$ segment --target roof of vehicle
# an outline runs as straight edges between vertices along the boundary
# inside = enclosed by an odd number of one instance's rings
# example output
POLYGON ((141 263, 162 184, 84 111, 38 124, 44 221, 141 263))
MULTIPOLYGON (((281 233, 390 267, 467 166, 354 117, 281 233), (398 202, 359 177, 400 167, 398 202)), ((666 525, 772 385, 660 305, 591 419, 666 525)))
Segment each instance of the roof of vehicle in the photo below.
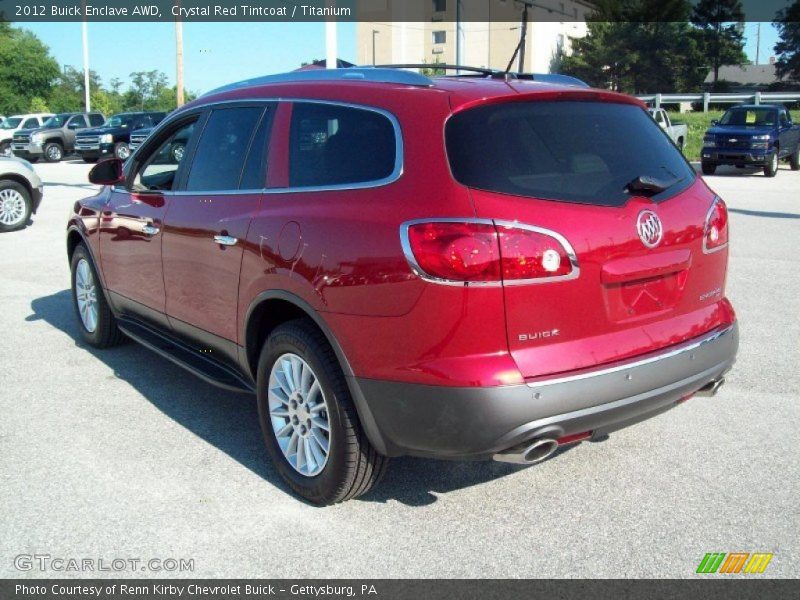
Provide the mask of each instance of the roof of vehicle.
POLYGON ((54 113, 30 113, 26 114, 22 114, 12 115, 7 118, 20 118, 43 117, 50 117, 54 116, 54 113))
POLYGON ((762 108, 775 109, 777 110, 786 108, 782 105, 778 104, 738 104, 730 108, 735 109, 760 109, 762 108))
MULTIPOLYGON (((504 78, 503 74, 458 76, 440 76, 428 77, 403 69, 366 68, 298 71, 241 81, 211 91, 185 106, 201 106, 213 101, 262 97, 302 97, 352 101, 353 96, 364 94, 365 104, 371 104, 393 90, 415 90, 415 98, 431 98, 447 94, 452 109, 456 111, 477 104, 534 97, 545 99, 577 99, 627 103, 645 107, 644 103, 633 97, 608 91, 588 88, 581 81, 572 79, 576 83, 562 83, 519 78, 512 75, 504 78)), ((555 76, 541 76, 548 79, 555 76)), ((567 82, 572 78, 563 78, 567 82)))

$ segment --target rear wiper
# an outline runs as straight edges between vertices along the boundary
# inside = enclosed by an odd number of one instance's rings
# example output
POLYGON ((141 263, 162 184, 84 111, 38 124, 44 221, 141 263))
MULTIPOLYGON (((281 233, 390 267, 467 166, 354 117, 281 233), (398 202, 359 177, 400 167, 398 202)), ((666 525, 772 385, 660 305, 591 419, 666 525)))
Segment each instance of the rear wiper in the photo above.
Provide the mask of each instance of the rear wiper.
POLYGON ((639 175, 625 186, 625 190, 630 193, 635 193, 647 196, 652 196, 662 192, 668 189, 682 180, 676 179, 669 182, 664 181, 651 176, 643 175, 639 175))

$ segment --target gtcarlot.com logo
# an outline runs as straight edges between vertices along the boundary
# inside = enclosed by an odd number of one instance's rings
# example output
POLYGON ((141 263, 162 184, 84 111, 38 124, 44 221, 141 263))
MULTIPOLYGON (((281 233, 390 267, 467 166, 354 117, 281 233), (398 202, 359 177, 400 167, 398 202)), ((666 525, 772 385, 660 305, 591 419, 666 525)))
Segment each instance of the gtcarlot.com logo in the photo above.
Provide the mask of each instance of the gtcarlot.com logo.
POLYGON ((769 564, 773 556, 773 553, 756 553, 736 552, 734 553, 707 553, 702 560, 697 568, 696 572, 702 574, 736 574, 740 573, 749 574, 759 574, 764 572, 769 564))
POLYGON ((14 567, 20 571, 87 572, 140 572, 144 571, 155 572, 194 572, 194 559, 176 558, 109 558, 63 557, 46 554, 19 554, 14 559, 14 567))

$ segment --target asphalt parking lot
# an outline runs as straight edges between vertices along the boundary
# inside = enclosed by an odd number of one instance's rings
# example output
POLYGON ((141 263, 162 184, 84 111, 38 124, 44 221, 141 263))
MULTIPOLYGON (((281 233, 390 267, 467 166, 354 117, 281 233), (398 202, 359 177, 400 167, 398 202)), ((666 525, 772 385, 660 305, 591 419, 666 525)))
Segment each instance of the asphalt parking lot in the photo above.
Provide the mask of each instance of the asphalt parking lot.
MULTIPOLYGON (((157 576, 237 577, 691 577, 706 552, 774 552, 774 557, 762 577, 796 577, 800 571, 800 465, 796 440, 800 422, 800 175, 783 164, 776 178, 722 167, 708 182, 728 203, 733 224, 728 290, 741 322, 741 348, 738 362, 717 398, 696 398, 662 416, 616 434, 603 443, 584 443, 537 466, 523 468, 497 463, 460 463, 410 459, 395 460, 382 484, 366 497, 330 508, 313 508, 290 495, 265 455, 252 399, 213 388, 132 342, 103 352, 82 345, 71 305, 64 236, 66 219, 73 202, 94 189, 86 181, 87 165, 73 160, 35 166, 46 184, 42 208, 25 231, 0 235, 0 577, 82 575, 15 568, 14 558, 22 553, 111 561, 117 558, 194 559, 194 571, 157 576)), ((83 573, 84 576, 149 576, 150 572, 83 573)))

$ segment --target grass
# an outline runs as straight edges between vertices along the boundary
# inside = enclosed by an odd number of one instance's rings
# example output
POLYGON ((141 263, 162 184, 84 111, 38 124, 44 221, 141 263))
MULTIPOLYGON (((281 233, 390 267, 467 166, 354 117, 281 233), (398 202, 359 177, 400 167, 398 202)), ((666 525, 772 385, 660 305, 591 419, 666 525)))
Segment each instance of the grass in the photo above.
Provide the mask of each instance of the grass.
MULTIPOLYGON (((685 157, 690 160, 699 160, 702 144, 702 140, 705 132, 711 125, 711 121, 720 119, 724 111, 709 111, 708 113, 696 112, 692 112, 680 114, 670 112, 670 118, 673 118, 678 122, 686 123, 688 127, 688 136, 684 150, 685 157)), ((796 123, 800 123, 800 110, 791 110, 792 119, 796 123)))

